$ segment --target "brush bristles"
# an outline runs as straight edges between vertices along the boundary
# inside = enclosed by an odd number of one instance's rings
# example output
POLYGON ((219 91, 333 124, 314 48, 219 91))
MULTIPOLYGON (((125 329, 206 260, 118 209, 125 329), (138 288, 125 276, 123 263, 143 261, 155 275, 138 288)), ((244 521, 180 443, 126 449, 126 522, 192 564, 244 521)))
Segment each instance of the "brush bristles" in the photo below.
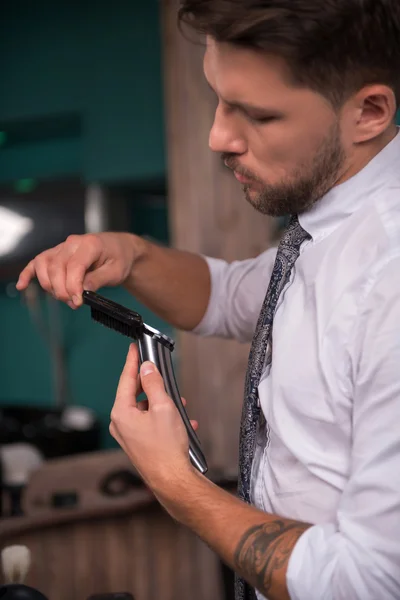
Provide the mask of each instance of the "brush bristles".
POLYGON ((107 315, 102 312, 92 308, 91 313, 92 319, 108 328, 116 331, 132 339, 135 339, 135 328, 127 324, 107 315))
POLYGON ((24 582, 29 570, 31 562, 31 552, 28 547, 21 545, 13 545, 3 549, 1 553, 1 562, 6 584, 12 584, 17 583, 21 584, 24 582))

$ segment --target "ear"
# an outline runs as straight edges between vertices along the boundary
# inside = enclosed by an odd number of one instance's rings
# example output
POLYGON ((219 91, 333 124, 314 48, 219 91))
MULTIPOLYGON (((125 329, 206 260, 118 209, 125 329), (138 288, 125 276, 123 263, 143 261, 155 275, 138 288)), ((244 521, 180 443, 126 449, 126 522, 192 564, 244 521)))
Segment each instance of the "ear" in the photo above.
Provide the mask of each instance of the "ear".
POLYGON ((364 87, 354 97, 354 105, 356 117, 354 142, 357 143, 367 142, 378 137, 386 131, 394 122, 397 109, 396 97, 393 89, 384 85, 377 84, 364 87))

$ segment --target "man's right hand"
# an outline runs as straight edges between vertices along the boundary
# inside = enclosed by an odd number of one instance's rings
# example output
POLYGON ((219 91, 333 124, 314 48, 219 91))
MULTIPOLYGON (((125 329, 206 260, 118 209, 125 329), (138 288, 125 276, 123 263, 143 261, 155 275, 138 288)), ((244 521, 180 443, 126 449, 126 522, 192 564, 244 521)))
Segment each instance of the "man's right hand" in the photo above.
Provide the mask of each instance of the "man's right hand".
POLYGON ((56 298, 67 303, 72 308, 79 307, 82 303, 82 293, 84 289, 95 291, 104 286, 117 286, 123 283, 131 273, 135 260, 140 254, 142 240, 136 236, 128 233, 105 232, 97 234, 71 235, 66 241, 51 249, 44 251, 33 259, 20 274, 16 287, 20 291, 26 289, 32 279, 36 277, 43 289, 50 293, 56 298))

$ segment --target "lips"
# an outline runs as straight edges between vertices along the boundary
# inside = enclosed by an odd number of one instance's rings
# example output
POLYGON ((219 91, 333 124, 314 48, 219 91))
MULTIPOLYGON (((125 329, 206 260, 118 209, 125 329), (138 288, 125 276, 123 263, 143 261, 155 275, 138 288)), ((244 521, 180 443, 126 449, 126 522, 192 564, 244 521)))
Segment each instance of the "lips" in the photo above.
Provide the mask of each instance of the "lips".
POLYGON ((234 171, 234 174, 236 178, 240 183, 245 184, 249 184, 253 181, 252 180, 240 174, 236 171, 234 171))

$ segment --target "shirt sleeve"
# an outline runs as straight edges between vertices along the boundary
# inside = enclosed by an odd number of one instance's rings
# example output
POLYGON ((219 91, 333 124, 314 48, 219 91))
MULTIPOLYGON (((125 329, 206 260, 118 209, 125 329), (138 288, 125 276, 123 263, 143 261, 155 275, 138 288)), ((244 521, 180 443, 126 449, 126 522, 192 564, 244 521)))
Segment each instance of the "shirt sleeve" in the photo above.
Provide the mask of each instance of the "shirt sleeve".
POLYGON ((338 507, 336 522, 312 527, 301 536, 291 555, 287 575, 288 590, 292 600, 398 600, 400 596, 400 261, 397 257, 384 267, 364 298, 363 307, 353 333, 350 351, 351 359, 349 367, 353 384, 353 440, 350 476, 338 507))
POLYGON ((265 295, 269 284, 276 255, 276 247, 268 250, 256 258, 243 261, 237 261, 230 264, 220 259, 205 257, 209 267, 211 276, 211 292, 209 304, 203 320, 192 332, 205 337, 216 336, 229 339, 234 339, 240 342, 248 342, 252 339, 265 295))

